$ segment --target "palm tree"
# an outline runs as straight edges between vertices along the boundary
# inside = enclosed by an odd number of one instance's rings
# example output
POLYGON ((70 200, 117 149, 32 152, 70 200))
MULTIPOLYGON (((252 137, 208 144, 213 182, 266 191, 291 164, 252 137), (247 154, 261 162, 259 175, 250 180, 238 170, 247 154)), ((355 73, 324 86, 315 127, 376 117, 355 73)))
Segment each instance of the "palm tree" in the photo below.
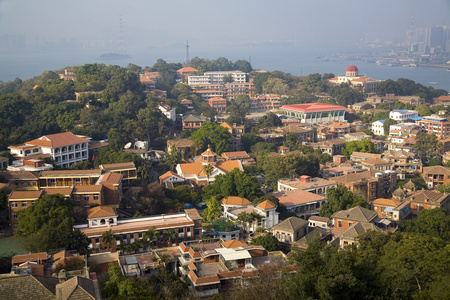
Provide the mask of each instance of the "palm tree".
POLYGON ((145 232, 145 233, 143 238, 147 240, 152 247, 153 243, 157 240, 157 232, 153 227, 149 229, 145 232))
POLYGON ((141 248, 141 243, 138 239, 138 241, 136 241, 131 244, 131 248, 134 253, 138 253, 140 248, 141 248))
POLYGON ((207 164, 203 166, 203 170, 207 177, 207 185, 209 185, 209 178, 212 173, 214 170, 214 166, 208 163, 209 164, 207 164))
POLYGON ((117 247, 121 254, 124 255, 126 250, 126 246, 127 246, 126 244, 122 242, 122 243, 119 244, 118 247, 117 247))
POLYGON ((108 245, 108 250, 111 251, 112 246, 116 241, 115 237, 113 232, 111 228, 109 231, 105 232, 102 236, 102 241, 103 243, 108 245))
POLYGON ((251 214, 244 212, 243 212, 238 215, 238 220, 240 221, 241 225, 244 229, 247 233, 248 231, 248 227, 249 223, 252 219, 252 218, 251 214))
POLYGON ((177 237, 176 236, 176 234, 174 230, 175 229, 167 229, 163 231, 163 234, 165 238, 165 239, 169 240, 167 241, 168 245, 167 243, 168 246, 172 245, 173 238, 177 237))
POLYGON ((160 262, 163 263, 164 267, 166 267, 166 265, 170 260, 170 255, 168 254, 160 254, 159 257, 160 262))

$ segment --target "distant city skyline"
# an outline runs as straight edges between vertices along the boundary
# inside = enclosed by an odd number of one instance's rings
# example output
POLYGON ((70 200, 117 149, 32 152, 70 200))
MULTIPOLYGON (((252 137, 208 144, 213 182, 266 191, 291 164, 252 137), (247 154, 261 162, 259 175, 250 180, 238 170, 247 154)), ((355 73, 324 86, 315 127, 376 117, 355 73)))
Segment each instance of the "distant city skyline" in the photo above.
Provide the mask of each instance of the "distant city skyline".
POLYGON ((352 45, 362 40, 378 41, 405 42, 405 32, 411 28, 412 19, 416 28, 438 25, 450 25, 450 0, 435 1, 401 0, 396 1, 380 0, 375 3, 366 3, 351 0, 306 2, 291 0, 279 2, 249 0, 244 2, 235 0, 225 1, 215 1, 201 0, 190 2, 175 0, 157 2, 138 0, 127 2, 115 0, 104 0, 92 1, 82 0, 74 2, 52 0, 24 1, 0 0, 0 40, 4 48, 43 46, 61 46, 87 48, 118 48, 120 31, 124 32, 125 48, 167 47, 190 40, 191 44, 203 48, 211 48, 233 46, 254 46, 271 44, 306 45, 310 47, 347 43, 352 45), (7 37, 17 38, 14 45, 7 37))

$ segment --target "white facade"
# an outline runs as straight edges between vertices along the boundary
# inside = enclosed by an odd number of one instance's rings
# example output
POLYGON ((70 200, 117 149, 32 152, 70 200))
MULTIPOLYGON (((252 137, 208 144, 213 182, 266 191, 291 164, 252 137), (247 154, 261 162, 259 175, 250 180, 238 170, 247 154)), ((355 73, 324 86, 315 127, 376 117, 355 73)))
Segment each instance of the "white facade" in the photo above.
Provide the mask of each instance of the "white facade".
POLYGON ((159 104, 159 108, 161 111, 166 117, 174 122, 176 121, 176 108, 173 108, 167 105, 164 106, 160 105, 159 104))
POLYGON ((389 118, 401 122, 403 122, 412 117, 416 117, 418 116, 418 112, 417 111, 409 110, 394 110, 389 113, 389 118))
POLYGON ((372 123, 372 131, 373 131, 375 135, 382 136, 380 135, 385 135, 384 129, 384 125, 385 119, 381 120, 378 120, 372 123))
POLYGON ((188 79, 188 83, 189 85, 200 84, 222 84, 226 83, 223 80, 224 76, 231 76, 233 80, 233 82, 244 83, 246 82, 246 73, 241 71, 213 71, 209 72, 205 72, 204 75, 200 76, 189 76, 188 79))

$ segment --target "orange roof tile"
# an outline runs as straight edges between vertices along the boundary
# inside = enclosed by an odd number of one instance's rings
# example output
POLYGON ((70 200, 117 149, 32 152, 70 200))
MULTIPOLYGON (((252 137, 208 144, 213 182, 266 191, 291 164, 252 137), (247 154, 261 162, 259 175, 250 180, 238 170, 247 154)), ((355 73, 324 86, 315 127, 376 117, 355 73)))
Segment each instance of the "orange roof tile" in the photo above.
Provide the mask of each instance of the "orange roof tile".
POLYGON ((113 172, 105 174, 101 181, 101 183, 114 183, 119 184, 122 179, 123 175, 119 173, 114 173, 113 172))
POLYGON ((53 148, 58 147, 80 143, 86 142, 90 142, 89 141, 88 139, 79 137, 70 132, 65 132, 63 133, 53 134, 40 137, 40 138, 30 141, 26 142, 25 144, 40 146, 53 148))
POLYGON ((225 248, 232 248, 245 247, 249 245, 245 242, 240 240, 230 240, 222 243, 222 246, 225 248))
POLYGON ((39 199, 42 194, 43 191, 39 190, 41 191, 13 191, 9 197, 9 200, 22 200, 29 199, 34 200, 39 199))
POLYGON ((112 216, 116 216, 116 214, 113 208, 108 206, 95 206, 97 207, 90 208, 88 211, 88 218, 109 217, 112 216))
POLYGON ((248 199, 234 196, 229 196, 227 197, 222 199, 221 202, 222 204, 227 205, 250 205, 252 204, 248 199))
POLYGON ((184 67, 182 68, 177 70, 177 73, 182 73, 197 72, 198 70, 192 67, 184 67))
POLYGON ((47 252, 41 252, 37 253, 32 253, 28 254, 20 255, 13 256, 12 260, 12 264, 15 265, 23 263, 29 261, 33 261, 37 262, 38 261, 42 261, 47 260, 47 252))
POLYGON ((266 210, 276 208, 276 205, 271 202, 272 201, 266 200, 262 202, 256 207, 263 209, 264 210, 266 210))
POLYGON ((402 203, 401 201, 392 200, 392 199, 379 198, 377 199, 372 202, 375 206, 375 204, 380 205, 384 205, 389 206, 396 207, 402 203))
POLYGON ((134 162, 126 162, 124 163, 118 163, 110 164, 100 165, 100 169, 108 170, 112 170, 128 168, 135 168, 135 166, 134 162))
POLYGON ((179 175, 171 171, 169 171, 160 176, 160 179, 163 181, 173 176, 175 176, 181 178, 179 175))

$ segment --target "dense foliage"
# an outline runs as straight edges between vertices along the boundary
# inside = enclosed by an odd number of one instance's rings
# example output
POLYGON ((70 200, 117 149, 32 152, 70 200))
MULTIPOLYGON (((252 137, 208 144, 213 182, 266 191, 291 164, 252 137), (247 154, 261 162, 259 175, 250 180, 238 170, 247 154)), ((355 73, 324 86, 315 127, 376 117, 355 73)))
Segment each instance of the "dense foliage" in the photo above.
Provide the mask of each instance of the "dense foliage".
POLYGON ((35 252, 48 251, 51 249, 56 249, 63 248, 67 250, 76 250, 81 254, 85 254, 89 243, 86 236, 78 230, 73 231, 74 218, 73 213, 74 205, 72 200, 61 195, 44 195, 32 205, 17 212, 18 220, 17 235, 25 237, 25 246, 28 251, 35 252))
POLYGON ((359 206, 367 208, 370 208, 370 204, 367 202, 363 196, 356 195, 343 186, 339 186, 336 188, 331 188, 327 189, 327 202, 321 206, 320 211, 320 215, 326 217, 330 217, 336 212, 343 210, 347 210, 354 207, 359 206))

